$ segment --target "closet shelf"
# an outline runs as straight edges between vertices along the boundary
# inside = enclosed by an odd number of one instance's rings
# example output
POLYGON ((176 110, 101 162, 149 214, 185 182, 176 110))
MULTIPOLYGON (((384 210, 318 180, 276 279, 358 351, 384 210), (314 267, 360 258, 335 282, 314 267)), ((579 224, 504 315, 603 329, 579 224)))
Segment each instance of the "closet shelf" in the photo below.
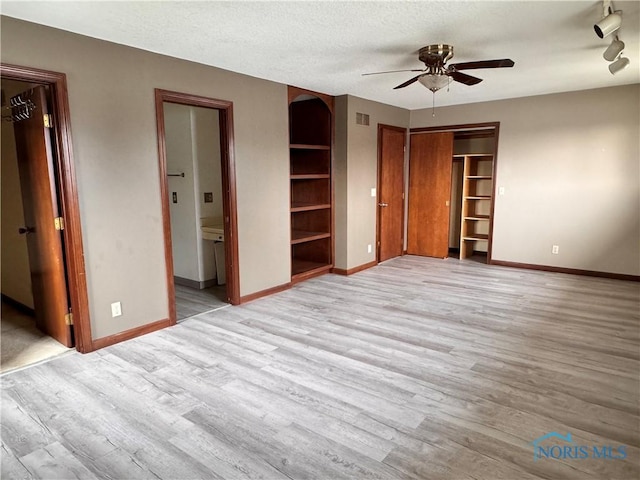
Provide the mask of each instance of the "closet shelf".
POLYGON ((490 220, 490 216, 488 215, 472 215, 470 216, 466 216, 465 215, 464 220, 477 221, 486 221, 490 220))
POLYGON ((465 200, 490 200, 491 198, 491 196, 468 196, 463 198, 465 198, 465 200))
POLYGON ((470 180, 491 180, 493 177, 489 175, 471 175, 464 177, 470 180))
POLYGON ((488 234, 474 234, 470 235, 464 236, 461 238, 465 241, 473 241, 484 240, 488 240, 488 234))

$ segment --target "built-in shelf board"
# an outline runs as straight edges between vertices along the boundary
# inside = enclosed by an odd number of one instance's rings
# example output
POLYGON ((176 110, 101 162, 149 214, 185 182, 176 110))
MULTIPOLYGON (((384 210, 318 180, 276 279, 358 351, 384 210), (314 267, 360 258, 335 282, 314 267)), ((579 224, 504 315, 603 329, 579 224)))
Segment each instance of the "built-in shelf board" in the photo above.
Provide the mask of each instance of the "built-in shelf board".
POLYGON ((473 215, 471 216, 466 216, 465 215, 464 220, 477 221, 486 221, 490 220, 490 216, 488 215, 473 215))
POLYGON ((290 149, 311 150, 324 150, 328 151, 332 148, 330 146, 324 145, 301 144, 300 144, 290 144, 290 149))
POLYGON ((300 212, 316 210, 328 209, 332 208, 330 204, 315 204, 305 203, 295 202, 297 203, 292 203, 291 212, 300 212))
POLYGON ((492 176, 482 175, 470 175, 465 177, 468 179, 471 180, 492 180, 493 177, 492 176))
POLYGON ((491 196, 469 196, 465 197, 465 200, 490 200, 491 198, 491 196))
POLYGON ((293 230, 291 236, 291 244, 297 244, 331 237, 331 234, 326 232, 312 232, 300 230, 293 230))
POLYGON ((320 274, 330 270, 332 266, 325 263, 315 262, 293 258, 292 261, 292 280, 296 281, 320 274))
POLYGON ((289 176, 291 180, 299 180, 318 179, 329 179, 331 175, 327 174, 293 174, 289 176))

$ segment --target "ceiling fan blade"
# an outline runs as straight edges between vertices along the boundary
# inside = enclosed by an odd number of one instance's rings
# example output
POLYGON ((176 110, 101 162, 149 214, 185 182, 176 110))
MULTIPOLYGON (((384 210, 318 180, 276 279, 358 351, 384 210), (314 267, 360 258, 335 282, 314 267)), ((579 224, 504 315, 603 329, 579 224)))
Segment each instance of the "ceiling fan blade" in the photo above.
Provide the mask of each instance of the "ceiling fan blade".
POLYGON ((456 81, 464 84, 469 86, 478 84, 478 83, 482 82, 482 79, 460 72, 456 71, 452 71, 446 74, 456 81))
POLYGON ((473 69, 496 68, 500 68, 513 67, 515 63, 510 59, 500 59, 498 60, 493 60, 477 61, 460 63, 452 64, 448 65, 448 67, 457 71, 464 70, 473 69))
POLYGON ((366 73, 362 74, 362 76, 374 75, 391 73, 408 72, 422 72, 425 70, 419 69, 407 69, 403 70, 385 71, 378 72, 366 73))
POLYGON ((400 89, 410 85, 417 81, 420 77, 424 75, 425 74, 420 74, 405 82, 393 88, 396 89, 400 89))

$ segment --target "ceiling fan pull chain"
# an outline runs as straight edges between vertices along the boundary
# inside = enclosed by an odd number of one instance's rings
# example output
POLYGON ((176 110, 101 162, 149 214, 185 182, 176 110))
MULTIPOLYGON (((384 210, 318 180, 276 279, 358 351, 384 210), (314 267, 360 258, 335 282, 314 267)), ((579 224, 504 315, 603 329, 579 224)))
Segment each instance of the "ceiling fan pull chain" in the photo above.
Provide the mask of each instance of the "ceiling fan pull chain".
POLYGON ((432 92, 432 117, 435 117, 435 92, 432 92))

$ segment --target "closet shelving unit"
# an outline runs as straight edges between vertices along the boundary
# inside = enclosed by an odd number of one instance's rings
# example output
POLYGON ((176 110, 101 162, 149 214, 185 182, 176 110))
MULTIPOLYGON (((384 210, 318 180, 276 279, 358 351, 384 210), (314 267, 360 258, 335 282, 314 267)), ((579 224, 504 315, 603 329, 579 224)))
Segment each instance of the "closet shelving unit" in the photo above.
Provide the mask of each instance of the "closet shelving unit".
POLYGON ((300 281, 329 271, 333 266, 333 200, 332 177, 333 111, 334 106, 333 97, 289 86, 290 165, 291 263, 292 281, 300 281))
POLYGON ((493 184, 494 158, 492 154, 467 154, 455 157, 462 158, 464 162, 463 179, 463 198, 461 224, 460 259, 468 258, 473 255, 474 251, 478 250, 478 246, 481 242, 485 243, 489 241, 491 218, 491 209, 493 190, 493 184))

